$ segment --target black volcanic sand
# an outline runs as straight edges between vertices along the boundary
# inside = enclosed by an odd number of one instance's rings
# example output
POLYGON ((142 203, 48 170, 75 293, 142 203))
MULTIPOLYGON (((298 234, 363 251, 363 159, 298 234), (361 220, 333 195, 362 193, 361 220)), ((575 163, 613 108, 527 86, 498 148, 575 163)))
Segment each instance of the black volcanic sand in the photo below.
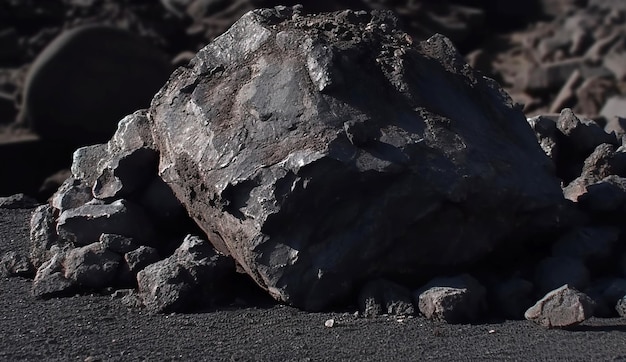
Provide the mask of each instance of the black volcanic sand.
MULTIPOLYGON (((626 360, 626 318, 592 319, 572 330, 546 330, 528 321, 504 321, 473 325, 449 325, 416 317, 403 320, 387 317, 368 319, 355 317, 353 312, 306 313, 287 306, 273 305, 262 307, 232 308, 188 314, 150 315, 141 310, 129 309, 108 295, 83 295, 57 299, 37 300, 30 296, 31 281, 23 278, 2 278, 0 285, 0 360, 66 361, 201 360, 273 361, 328 360, 415 361, 427 359, 446 360, 567 360, 571 361, 626 360), (332 328, 325 327, 325 321, 332 318, 336 321, 332 328)), ((0 254, 8 250, 26 251, 28 247, 28 223, 31 210, 16 210, 0 209, 0 254)))

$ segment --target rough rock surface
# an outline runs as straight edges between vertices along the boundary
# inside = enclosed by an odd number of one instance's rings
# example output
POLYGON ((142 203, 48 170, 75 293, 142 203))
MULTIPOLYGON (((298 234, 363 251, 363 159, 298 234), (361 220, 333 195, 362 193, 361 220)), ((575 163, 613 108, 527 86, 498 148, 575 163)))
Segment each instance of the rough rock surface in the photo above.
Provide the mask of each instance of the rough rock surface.
POLYGON ((435 278, 414 293, 415 295, 420 312, 429 319, 436 319, 445 321, 449 323, 466 323, 475 321, 482 316, 486 308, 486 290, 478 281, 469 275, 465 274, 460 276, 447 278, 435 278))
POLYGON ((181 245, 172 256, 147 266, 137 274, 137 278, 139 289, 139 297, 150 312, 165 312, 184 311, 194 307, 210 304, 217 291, 217 287, 225 280, 227 275, 235 272, 232 259, 216 252, 208 242, 193 236, 187 236, 181 245), (199 289, 204 293, 198 293, 199 289))
POLYGON ((533 306, 526 311, 525 318, 547 328, 563 328, 577 325, 592 316, 595 304, 591 298, 566 284, 566 285, 552 291, 547 294, 533 306))
POLYGON ((539 219, 554 228, 553 210, 563 199, 550 163, 537 144, 522 115, 496 83, 473 72, 447 39, 438 35, 418 45, 407 34, 396 30, 396 19, 386 12, 343 12, 314 17, 299 14, 295 9, 279 7, 246 13, 231 29, 199 52, 188 67, 179 69, 154 99, 150 112, 156 144, 161 153, 159 172, 218 250, 232 255, 253 279, 278 299, 306 309, 320 309, 349 294, 355 281, 390 273, 422 277, 424 270, 475 262, 503 243, 520 243, 527 230, 533 230, 539 219))
POLYGON ((86 288, 103 288, 111 285, 117 274, 121 258, 118 254, 104 248, 100 242, 96 242, 82 247, 71 249, 65 257, 64 266, 65 277, 70 280, 75 282, 78 286, 86 288))
POLYGON ((32 292, 33 296, 43 298, 62 296, 67 294, 75 290, 75 282, 65 277, 63 263, 67 252, 57 249, 52 256, 52 257, 41 265, 37 271, 33 281, 32 292))

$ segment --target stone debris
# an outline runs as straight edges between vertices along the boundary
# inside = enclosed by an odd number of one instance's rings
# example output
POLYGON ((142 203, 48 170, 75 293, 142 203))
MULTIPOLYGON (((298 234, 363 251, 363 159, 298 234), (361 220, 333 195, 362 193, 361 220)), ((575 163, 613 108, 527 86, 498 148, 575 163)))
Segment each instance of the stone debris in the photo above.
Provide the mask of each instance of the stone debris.
POLYGON ((66 251, 56 248, 51 258, 40 266, 37 271, 33 281, 32 294, 36 297, 45 298, 61 296, 70 294, 76 290, 75 282, 65 277, 63 263, 66 255, 66 251))
POLYGON ((565 285, 552 291, 547 294, 533 306, 526 311, 525 318, 547 328, 565 328, 574 326, 584 321, 592 316, 595 304, 591 298, 568 285, 565 285))
POLYGON ((80 287, 88 289, 102 289, 110 285, 117 275, 121 257, 112 251, 105 249, 99 241, 85 246, 70 249, 65 256, 64 265, 65 278, 74 282, 80 287))

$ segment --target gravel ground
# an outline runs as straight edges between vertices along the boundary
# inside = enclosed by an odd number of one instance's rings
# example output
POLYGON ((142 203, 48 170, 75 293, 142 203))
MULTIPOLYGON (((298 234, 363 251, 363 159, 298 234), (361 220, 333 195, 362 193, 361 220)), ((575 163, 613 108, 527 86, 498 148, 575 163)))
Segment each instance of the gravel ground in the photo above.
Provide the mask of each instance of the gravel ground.
MULTIPOLYGON (((418 318, 400 319, 384 317, 372 319, 356 318, 353 311, 330 313, 306 313, 290 307, 279 305, 227 309, 190 314, 150 315, 140 310, 125 308, 118 300, 106 295, 82 295, 61 299, 37 300, 29 295, 31 280, 19 278, 3 278, 0 284, 0 360, 67 361, 204 360, 317 361, 321 360, 388 361, 427 360, 554 360, 589 361, 626 360, 626 319, 592 319, 572 330, 546 330, 526 321, 504 321, 474 325, 449 325, 418 318), (330 318, 336 323, 330 328, 324 325, 330 318)), ((0 253, 9 250, 26 251, 28 243, 28 221, 30 210, 0 210, 0 253)))

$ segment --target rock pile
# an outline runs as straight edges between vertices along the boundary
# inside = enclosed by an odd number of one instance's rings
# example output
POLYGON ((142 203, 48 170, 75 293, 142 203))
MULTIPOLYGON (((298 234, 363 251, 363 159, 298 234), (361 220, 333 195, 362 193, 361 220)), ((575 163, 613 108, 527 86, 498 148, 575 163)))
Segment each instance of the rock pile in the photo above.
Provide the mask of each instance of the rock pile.
POLYGON ((548 327, 566 327, 589 317, 622 313, 626 291, 626 257, 619 214, 626 203, 622 139, 566 108, 560 115, 527 119, 495 82, 474 72, 446 38, 438 35, 418 44, 396 27, 396 19, 388 13, 347 11, 317 15, 303 14, 297 6, 250 11, 224 34, 199 52, 188 67, 179 68, 155 97, 150 109, 124 117, 109 143, 81 148, 74 153, 72 174, 47 205, 40 206, 33 215, 31 261, 37 269, 32 292, 41 297, 101 288, 134 288, 137 300, 153 312, 179 311, 217 301, 225 284, 234 278, 235 265, 278 300, 312 311, 358 300, 363 315, 416 313, 455 323, 474 321, 489 313, 512 318, 526 317, 548 327), (203 231, 194 229, 187 213, 203 231))
POLYGON ((586 7, 576 7, 562 13, 552 20, 536 24, 526 30, 496 39, 489 45, 470 56, 473 65, 497 77, 514 99, 526 105, 524 111, 528 114, 556 113, 569 106, 577 113, 598 119, 620 135, 624 133, 618 117, 623 117, 624 100, 622 96, 626 72, 624 62, 626 51, 626 22, 626 11, 621 1, 589 1, 586 7))
POLYGON ((116 134, 108 143, 81 148, 75 151, 71 175, 53 197, 50 204, 40 206, 35 210, 31 222, 31 261, 37 269, 33 284, 33 295, 40 297, 63 295, 81 290, 97 290, 107 288, 137 288, 141 300, 149 310, 156 312, 179 311, 219 299, 211 292, 236 271, 232 259, 215 252, 207 241, 185 233, 194 231, 184 210, 169 188, 157 175, 158 152, 155 147, 145 112, 139 111, 120 120, 116 134))

